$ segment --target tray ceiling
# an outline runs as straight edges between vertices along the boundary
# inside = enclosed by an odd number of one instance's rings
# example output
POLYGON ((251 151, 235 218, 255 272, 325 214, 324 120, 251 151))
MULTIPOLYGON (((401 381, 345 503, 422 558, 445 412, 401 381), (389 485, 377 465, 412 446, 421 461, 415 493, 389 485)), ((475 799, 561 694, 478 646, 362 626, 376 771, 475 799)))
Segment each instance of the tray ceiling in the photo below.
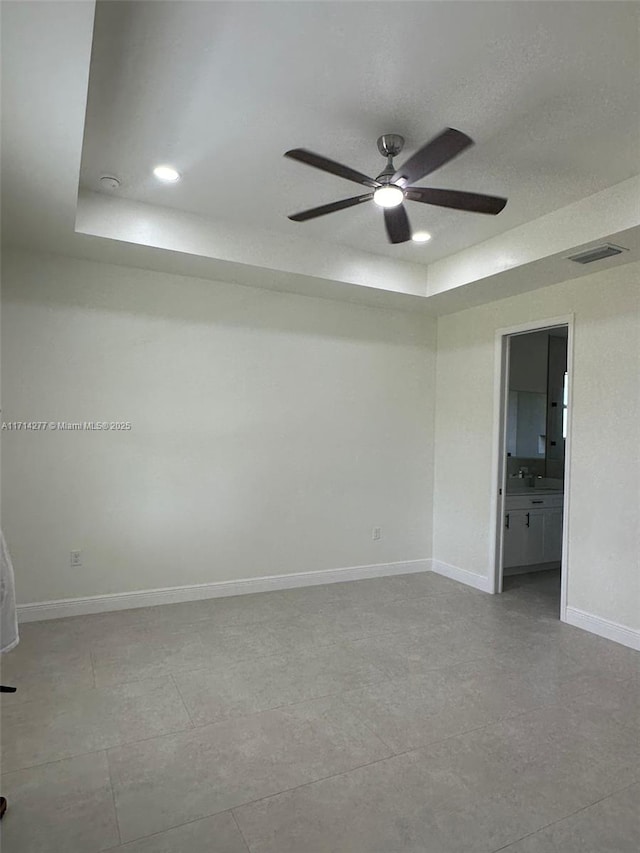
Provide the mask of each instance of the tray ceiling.
POLYGON ((221 221, 345 246, 426 265, 628 178, 638 171, 638 6, 634 3, 442 2, 438 3, 302 2, 97 2, 81 171, 81 187, 100 192, 99 176, 112 173, 122 181, 116 195, 221 221), (434 235, 429 245, 388 245, 380 211, 371 203, 304 224, 290 223, 286 214, 357 194, 355 185, 282 158, 290 147, 306 147, 373 175, 385 164, 375 148, 377 135, 397 131, 407 138, 404 158, 445 126, 457 127, 476 139, 476 146, 422 184, 509 196, 508 208, 496 218, 408 203, 412 225, 434 235), (172 163, 183 175, 178 185, 160 185, 150 173, 157 163, 172 163))

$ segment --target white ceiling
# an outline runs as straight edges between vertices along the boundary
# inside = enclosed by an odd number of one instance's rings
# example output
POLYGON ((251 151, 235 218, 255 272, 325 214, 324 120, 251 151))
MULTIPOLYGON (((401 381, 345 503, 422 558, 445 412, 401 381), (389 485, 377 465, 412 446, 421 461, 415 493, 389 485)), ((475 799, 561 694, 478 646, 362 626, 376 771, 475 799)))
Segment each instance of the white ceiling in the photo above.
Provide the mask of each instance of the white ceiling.
POLYGON ((639 108, 638 4, 621 2, 233 2, 138 2, 97 3, 81 172, 81 186, 96 191, 102 174, 116 174, 121 180, 120 196, 228 222, 347 246, 400 259, 428 264, 619 182, 638 172, 639 108), (359 193, 358 186, 283 158, 289 147, 306 147, 373 175, 385 164, 376 149, 376 137, 383 132, 401 132, 407 139, 404 158, 447 125, 471 134, 477 145, 421 184, 505 195, 510 203, 498 218, 461 213, 414 203, 407 204, 414 228, 425 228, 434 235, 430 245, 388 245, 379 210, 370 203, 303 224, 289 222, 287 214, 359 193), (172 162, 184 175, 179 185, 160 185, 150 176, 153 165, 172 162))
MULTIPOLYGON (((547 161, 556 159, 557 177, 542 200, 556 206, 575 194, 583 196, 539 217, 533 191, 521 203, 523 223, 513 228, 514 194, 505 214, 493 220, 432 209, 443 229, 425 249, 408 245, 392 248, 386 258, 375 252, 387 250, 378 220, 363 227, 353 220, 346 232, 349 211, 305 226, 287 222, 286 212, 352 193, 359 188, 281 158, 282 151, 293 144, 312 146, 332 157, 342 156, 334 139, 314 146, 311 131, 274 143, 278 130, 269 124, 274 165, 263 150, 261 189, 270 181, 277 193, 259 212, 238 193, 209 216, 168 206, 188 189, 186 201, 203 189, 201 200, 220 198, 195 176, 214 138, 221 151, 226 137, 194 135, 202 96, 183 97, 180 123, 168 109, 165 134, 172 142, 156 142, 145 152, 138 137, 157 139, 149 128, 163 126, 161 78, 170 99, 179 104, 178 91, 195 92, 178 73, 165 74, 174 48, 158 51, 158 27, 172 6, 160 3, 160 20, 139 21, 142 12, 155 17, 158 4, 139 1, 125 32, 140 48, 124 51, 103 41, 103 13, 119 15, 129 4, 115 3, 98 10, 95 59, 119 69, 105 79, 104 116, 119 101, 117 76, 136 82, 139 108, 127 126, 117 127, 121 142, 112 148, 116 157, 140 161, 139 170, 147 182, 151 164, 171 156, 185 173, 184 183, 170 188, 147 183, 145 200, 78 189, 84 134, 92 138, 96 101, 86 113, 94 35, 95 2, 61 0, 2 0, 0 7, 1 162, 1 244, 206 279, 224 281, 394 309, 441 315, 636 261, 640 252, 640 175, 606 186, 592 195, 582 195, 633 170, 638 137, 636 95, 628 82, 637 79, 640 63, 628 45, 637 24, 627 5, 618 2, 569 4, 578 15, 564 24, 575 29, 585 7, 601 9, 596 17, 612 28, 599 45, 611 62, 600 63, 600 51, 586 51, 583 63, 567 56, 552 80, 542 74, 538 60, 541 30, 551 28, 548 3, 499 4, 507 21, 526 14, 532 34, 528 51, 523 49, 518 108, 503 125, 519 142, 508 155, 527 155, 530 174, 533 157, 527 127, 547 132, 547 124, 538 122, 533 104, 524 109, 533 68, 550 91, 583 91, 583 103, 588 94, 575 68, 581 65, 593 81, 593 121, 576 149, 584 153, 561 166, 552 145, 544 147, 547 161), (614 258, 584 267, 566 260, 566 256, 609 240, 630 250, 614 258), (134 71, 138 62, 156 54, 157 62, 146 78, 134 71), (295 207, 279 197, 280 176, 299 204, 295 207), (461 227, 465 221, 489 227, 482 239, 461 227), (621 114, 598 135, 599 114, 621 114), (178 160, 179 148, 191 151, 192 163, 178 160), (466 244, 476 242, 441 258, 448 246, 466 244), (584 167, 586 151, 593 160, 593 171, 584 167), (617 62, 624 53, 629 63, 625 72, 617 62), (608 156, 596 156, 605 143, 608 156), (280 205, 282 216, 271 214, 280 205)), ((364 170, 374 147, 361 141, 393 126, 417 145, 445 124, 463 124, 447 114, 416 131, 400 112, 397 119, 382 122, 358 103, 343 111, 339 132, 362 144, 363 153, 344 160, 364 170)), ((468 129, 480 144, 451 166, 444 184, 498 193, 497 180, 509 157, 505 154, 492 161, 495 175, 486 186, 474 183, 486 174, 472 169, 467 180, 454 183, 454 171, 495 141, 477 131, 484 121, 482 112, 470 101, 468 129)), ((198 4, 222 15, 224 37, 204 34, 203 67, 215 44, 228 43, 240 6, 254 11, 248 16, 254 24, 273 3, 255 7, 240 3, 231 8, 218 4, 198 4)), ((224 158, 228 168, 215 187, 229 183, 237 151, 267 136, 256 121, 235 131, 224 158)), ((232 79, 223 69, 200 80, 221 102, 228 91, 227 115, 234 114, 232 89, 211 81, 232 79)), ((440 54, 438 77, 444 86, 464 58, 440 54)), ((371 4, 362 2, 333 8, 334 15, 357 8, 366 21, 373 14, 371 4)), ((315 104, 330 115, 350 99, 341 89, 333 102, 315 104)), ((400 76, 405 68, 372 74, 369 88, 400 76)), ((301 104, 309 122, 322 131, 329 122, 301 104)), ((583 111, 561 125, 566 129, 589 124, 583 111)), ((468 24, 466 4, 453 2, 463 23, 468 24)), ((252 81, 266 98, 269 93, 253 71, 252 81)), ((108 142, 112 126, 102 116, 104 139, 108 142)), ((243 81, 249 73, 246 52, 239 75, 243 81)), ((233 68, 233 51, 226 52, 222 66, 233 68)), ((201 34, 195 33, 188 53, 194 54, 201 34)), ((136 183, 122 173, 125 193, 136 183)), ((174 34, 189 20, 178 14, 174 34)), ((448 87, 452 100, 467 90, 448 87)), ((271 103, 264 107, 263 124, 269 123, 271 103)), ((114 171, 117 165, 111 157, 103 170, 114 171)), ((305 88, 300 73, 292 87, 305 88)), ((393 3, 401 19, 405 4, 393 3)), ((306 4, 311 17, 318 5, 306 4)), ((504 47, 495 36, 494 51, 504 47)), ((445 6, 434 7, 442 19, 445 6)), ((411 211, 431 210, 414 204, 411 211)), ((93 98, 98 77, 94 67, 93 98)), ((477 85, 471 75, 466 87, 477 85)))

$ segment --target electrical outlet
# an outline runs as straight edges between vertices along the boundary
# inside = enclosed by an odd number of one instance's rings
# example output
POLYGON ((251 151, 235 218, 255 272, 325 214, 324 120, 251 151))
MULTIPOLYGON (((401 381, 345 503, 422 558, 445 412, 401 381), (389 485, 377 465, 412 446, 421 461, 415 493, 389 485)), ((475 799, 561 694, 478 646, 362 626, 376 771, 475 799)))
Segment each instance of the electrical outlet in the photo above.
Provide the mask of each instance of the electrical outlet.
POLYGON ((79 550, 72 550, 70 553, 70 565, 73 567, 82 567, 82 552, 79 550))
POLYGON ((379 527, 373 527, 372 532, 372 540, 380 540, 381 538, 381 528, 379 527))

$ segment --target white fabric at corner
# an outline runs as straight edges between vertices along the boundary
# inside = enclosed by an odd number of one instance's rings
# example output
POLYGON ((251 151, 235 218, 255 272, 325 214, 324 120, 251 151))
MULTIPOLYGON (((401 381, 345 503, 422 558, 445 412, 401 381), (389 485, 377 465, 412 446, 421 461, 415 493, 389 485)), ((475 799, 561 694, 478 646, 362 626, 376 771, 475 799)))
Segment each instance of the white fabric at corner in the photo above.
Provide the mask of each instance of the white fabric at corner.
POLYGON ((0 530, 0 653, 7 653, 18 644, 19 640, 15 599, 15 590, 14 573, 9 552, 3 535, 0 530))

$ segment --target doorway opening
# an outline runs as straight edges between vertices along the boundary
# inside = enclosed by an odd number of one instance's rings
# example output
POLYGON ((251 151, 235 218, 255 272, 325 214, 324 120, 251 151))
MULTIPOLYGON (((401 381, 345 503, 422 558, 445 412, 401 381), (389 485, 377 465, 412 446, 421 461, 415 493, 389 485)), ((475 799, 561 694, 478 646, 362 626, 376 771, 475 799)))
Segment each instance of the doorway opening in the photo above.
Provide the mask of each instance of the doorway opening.
POLYGON ((497 488, 493 508, 496 523, 492 554, 494 566, 494 592, 507 594, 524 606, 550 617, 566 621, 568 484, 570 440, 573 317, 563 318, 501 330, 496 335, 496 376, 495 471, 497 488))

